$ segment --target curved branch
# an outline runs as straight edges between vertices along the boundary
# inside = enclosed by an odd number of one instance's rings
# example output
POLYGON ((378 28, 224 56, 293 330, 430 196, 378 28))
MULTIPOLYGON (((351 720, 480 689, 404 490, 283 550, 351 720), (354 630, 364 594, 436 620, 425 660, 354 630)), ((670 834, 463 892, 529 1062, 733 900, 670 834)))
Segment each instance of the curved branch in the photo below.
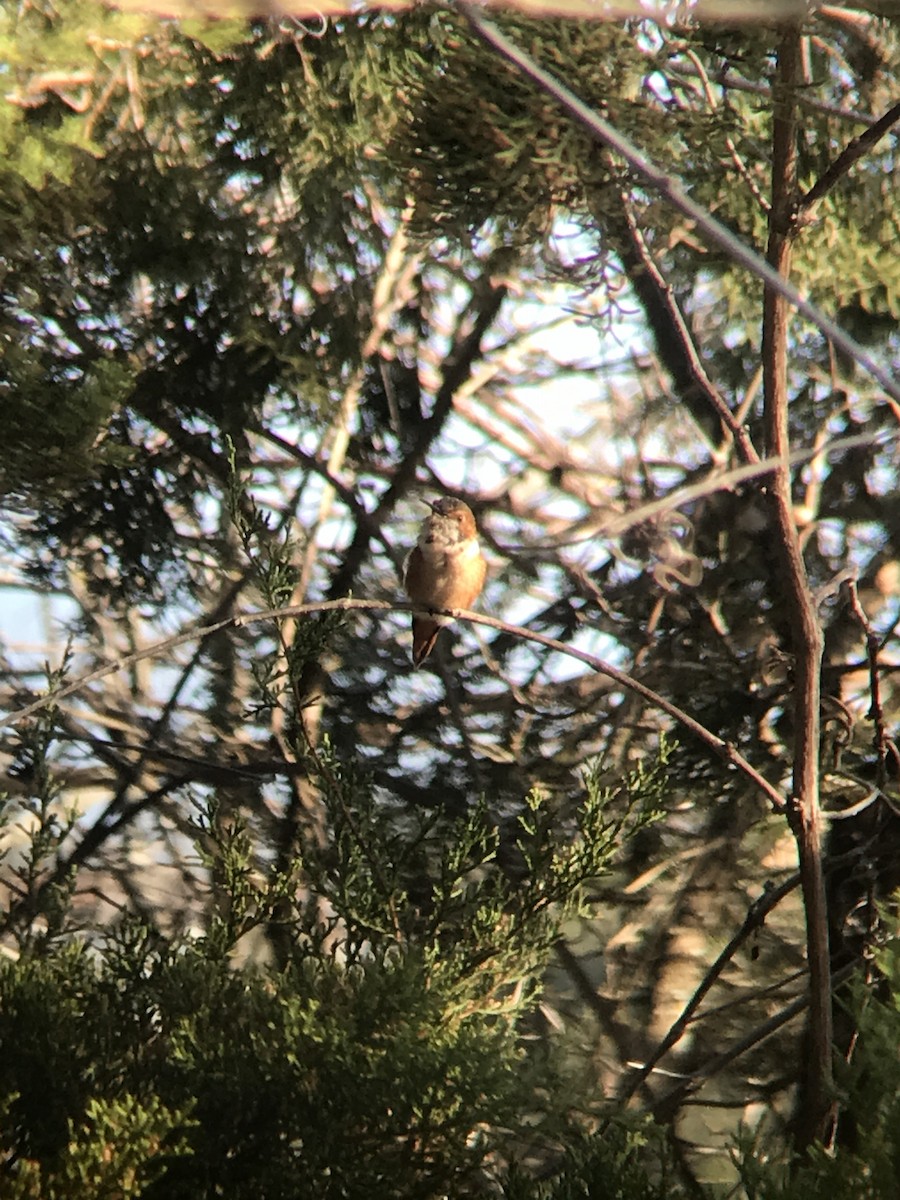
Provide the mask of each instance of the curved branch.
MULTIPOLYGON (((785 799, 774 785, 764 778, 734 746, 708 729, 681 708, 628 674, 592 655, 548 636, 514 624, 466 610, 436 609, 436 613, 498 630, 526 641, 530 641, 582 662, 591 669, 641 697, 652 706, 665 713, 702 742, 722 761, 738 770, 759 789, 776 811, 785 810, 785 799)), ((17 725, 42 709, 53 707, 90 684, 115 672, 126 670, 141 661, 228 628, 241 628, 261 622, 327 611, 385 611, 411 613, 417 607, 409 603, 343 598, 236 615, 207 626, 167 639, 99 668, 8 716, 4 723, 9 726, 17 725)))

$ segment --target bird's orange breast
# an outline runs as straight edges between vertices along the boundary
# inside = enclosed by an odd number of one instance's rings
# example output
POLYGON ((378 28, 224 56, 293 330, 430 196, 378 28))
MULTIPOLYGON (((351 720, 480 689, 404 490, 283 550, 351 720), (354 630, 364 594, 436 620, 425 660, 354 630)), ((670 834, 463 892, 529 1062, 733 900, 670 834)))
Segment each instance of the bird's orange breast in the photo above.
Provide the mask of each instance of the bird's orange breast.
POLYGON ((415 547, 409 557, 406 574, 406 589, 412 601, 434 608, 468 608, 483 589, 487 565, 474 538, 456 548, 425 554, 420 546, 415 547))

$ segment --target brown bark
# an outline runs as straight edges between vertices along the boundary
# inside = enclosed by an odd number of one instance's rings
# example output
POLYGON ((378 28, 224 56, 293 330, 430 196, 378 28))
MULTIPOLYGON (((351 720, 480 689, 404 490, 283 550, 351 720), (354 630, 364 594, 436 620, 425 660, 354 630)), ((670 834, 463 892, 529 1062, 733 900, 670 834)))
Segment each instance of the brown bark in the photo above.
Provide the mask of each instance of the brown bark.
MULTIPOLYGON (((806 919, 806 934, 809 977, 809 1017, 807 1044, 796 1124, 797 1143, 802 1146, 826 1134, 831 1106, 832 1008, 826 900, 822 862, 822 822, 819 795, 820 697, 823 634, 801 550, 791 495, 789 408, 787 371, 790 309, 783 295, 766 285, 764 302, 763 361, 767 454, 785 459, 772 475, 769 487, 776 535, 776 561, 789 621, 795 687, 794 702, 795 746, 788 819, 796 839, 806 919)), ((799 199, 796 178, 797 117, 796 92, 801 80, 800 29, 794 25, 784 29, 779 46, 773 131, 772 203, 767 254, 769 264, 784 278, 789 278, 799 199)))

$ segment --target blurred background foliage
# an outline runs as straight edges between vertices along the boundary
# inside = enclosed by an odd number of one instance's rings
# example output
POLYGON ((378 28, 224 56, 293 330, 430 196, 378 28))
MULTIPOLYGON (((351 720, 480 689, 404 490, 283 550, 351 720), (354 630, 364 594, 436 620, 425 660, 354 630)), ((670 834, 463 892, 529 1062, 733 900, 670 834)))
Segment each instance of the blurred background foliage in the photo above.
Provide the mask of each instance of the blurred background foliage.
MULTIPOLYGON (((38 0, 0 14, 0 491, 3 497, 3 710, 12 714, 45 688, 45 659, 74 678, 137 651, 147 656, 76 691, 40 722, 4 730, 4 1046, 18 1038, 36 992, 44 996, 46 1037, 6 1070, 5 1171, 21 1195, 75 1195, 76 1143, 99 1171, 118 1129, 134 1127, 141 1171, 116 1150, 116 1188, 171 1195, 587 1194, 657 1195, 708 1186, 758 1195, 890 1195, 892 1068, 860 1048, 858 1013, 875 1012, 872 1046, 893 1026, 889 898, 897 885, 897 683, 900 565, 895 406, 803 320, 794 320, 789 375, 796 517, 826 637, 822 789, 830 821, 828 880, 832 944, 840 991, 838 1151, 809 1161, 805 1187, 784 1172, 803 1053, 803 918, 788 827, 756 789, 662 712, 573 660, 502 631, 457 626, 424 672, 411 671, 406 617, 380 612, 327 621, 255 622, 176 644, 166 640, 263 603, 356 597, 399 599, 401 569, 429 496, 448 491, 472 505, 491 566, 483 609, 614 662, 735 746, 772 785, 786 789, 792 761, 792 669, 764 477, 729 478, 747 458, 720 419, 727 407, 761 454, 761 287, 479 40, 451 7, 177 20, 83 2, 38 0), (189 1104, 226 1082, 253 1119, 226 1133, 253 1161, 221 1180, 211 1166, 223 1150, 197 1140, 218 1122, 189 1104), (374 1175, 325 1184, 340 1155, 329 1140, 302 1185, 294 1168, 342 1120, 387 1153, 374 1175), (774 888, 780 901, 753 923, 657 1072, 636 1078, 724 946, 774 888), (21 1081, 71 1054, 57 1110, 41 1115, 21 1081), (297 1090, 336 1096, 313 1136, 296 1139, 297 1090), (58 1031, 102 1002, 124 1041, 91 1024, 55 1058, 58 1031), (435 922, 454 845, 464 868, 453 921, 435 922), (433 977, 421 962, 428 947, 468 957, 455 979, 433 977), (657 782, 634 784, 655 819, 630 821, 627 780, 643 769, 657 782), (189 1033, 181 995, 210 995, 204 1032, 189 1033), (858 1095, 874 1088, 885 1110, 865 1129, 853 1115, 858 1095), (216 1038, 246 1020, 242 1052, 216 1062, 216 1038), (122 1061, 135 1065, 91 1092, 77 1077, 122 1061), (395 1069, 407 1105, 376 1121, 395 1069), (417 1106, 428 1093, 440 1144, 428 1140, 417 1106), (569 842, 589 849, 572 874, 559 873, 569 842), (390 1183, 400 1146, 413 1153, 412 1175, 390 1183), (605 820, 586 828, 587 797, 603 795, 605 820), (267 1178, 261 1128, 282 1147, 267 1178), (478 1015, 440 1041, 448 1012, 478 1015), (340 992, 347 1027, 323 1017, 340 992), (411 1068, 408 1037, 429 1060, 411 1068), (182 1054, 168 1074, 153 1055, 182 1054)), ((570 20, 497 10, 496 23, 757 250, 768 237, 775 35, 767 24, 570 20)), ((895 133, 889 133, 831 188, 796 241, 794 282, 886 364, 900 355, 895 133)), ((895 13, 828 7, 805 18, 798 149, 803 190, 899 99, 895 13)))

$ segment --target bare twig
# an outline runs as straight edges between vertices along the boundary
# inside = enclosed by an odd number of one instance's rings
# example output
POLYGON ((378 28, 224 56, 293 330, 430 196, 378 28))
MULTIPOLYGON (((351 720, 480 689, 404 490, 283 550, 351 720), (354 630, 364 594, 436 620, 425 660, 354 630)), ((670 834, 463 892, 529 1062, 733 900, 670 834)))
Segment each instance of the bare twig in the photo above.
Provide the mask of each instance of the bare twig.
POLYGON ((663 325, 667 334, 667 346, 661 349, 661 356, 682 391, 693 390, 701 396, 706 406, 736 443, 742 460, 746 463, 759 463, 759 457, 746 428, 735 419, 724 398, 707 373, 690 330, 670 287, 653 257, 625 194, 621 194, 622 209, 630 238, 630 249, 642 268, 632 274, 632 285, 637 291, 648 314, 657 314, 653 322, 655 334, 663 325))
MULTIPOLYGON (((809 994, 798 997, 773 1016, 693 1070, 687 1077, 652 1105, 652 1112, 659 1121, 670 1119, 680 1108, 687 1096, 698 1089, 701 1084, 718 1073, 731 1063, 762 1042, 806 1009, 809 1004, 809 994)), ((852 965, 835 973, 835 984, 842 982, 851 977, 856 968, 852 965)))
POLYGON ((890 108, 886 113, 860 135, 851 141, 808 191, 799 198, 799 210, 808 216, 809 212, 864 155, 900 120, 900 102, 890 108))
POLYGON ((800 880, 799 874, 795 874, 777 887, 770 887, 751 905, 742 924, 707 971, 694 993, 655 1051, 626 1082, 618 1097, 618 1101, 623 1104, 631 1098, 660 1061, 684 1034, 696 1011, 725 968, 748 937, 763 925, 768 914, 783 898, 796 888, 800 880))

